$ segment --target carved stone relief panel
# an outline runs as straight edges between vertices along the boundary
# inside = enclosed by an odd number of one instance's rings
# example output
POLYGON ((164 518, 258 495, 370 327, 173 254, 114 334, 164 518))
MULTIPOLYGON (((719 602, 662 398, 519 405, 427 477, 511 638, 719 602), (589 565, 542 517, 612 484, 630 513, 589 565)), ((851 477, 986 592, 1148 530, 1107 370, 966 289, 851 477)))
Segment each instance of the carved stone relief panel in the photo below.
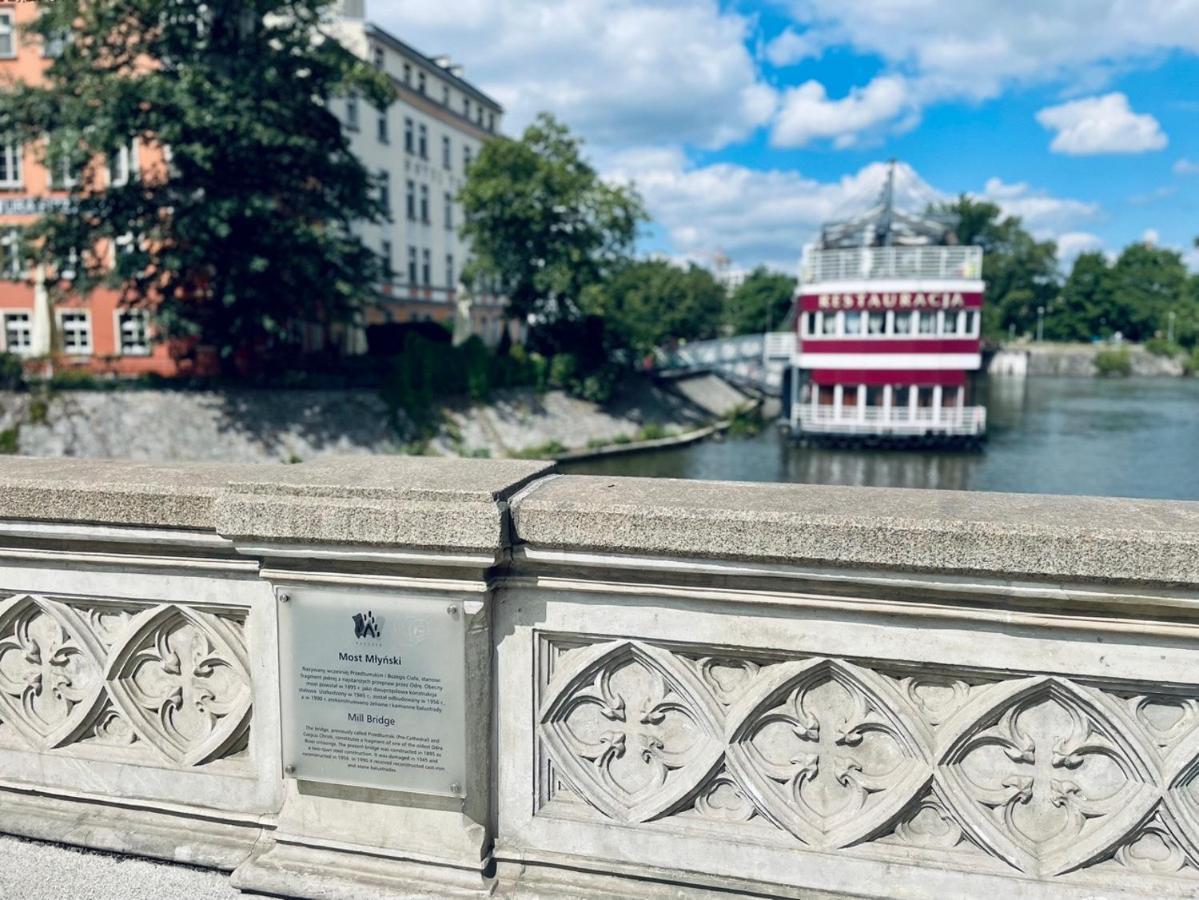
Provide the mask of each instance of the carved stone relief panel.
POLYGON ((892 846, 946 859, 970 856, 991 868, 1050 878, 1093 867, 1184 877, 1199 875, 1199 688, 1173 694, 1043 675, 917 669, 898 663, 709 652, 629 640, 587 642, 541 636, 538 727, 540 766, 603 817, 629 826, 646 822, 724 828, 733 840, 752 829, 768 828, 776 840, 826 851, 885 853, 892 846))
POLYGON ((203 610, 180 604, 156 604, 12 594, 0 602, 0 742, 33 751, 67 753, 91 746, 171 767, 192 767, 245 754, 251 718, 251 680, 242 613, 203 610))

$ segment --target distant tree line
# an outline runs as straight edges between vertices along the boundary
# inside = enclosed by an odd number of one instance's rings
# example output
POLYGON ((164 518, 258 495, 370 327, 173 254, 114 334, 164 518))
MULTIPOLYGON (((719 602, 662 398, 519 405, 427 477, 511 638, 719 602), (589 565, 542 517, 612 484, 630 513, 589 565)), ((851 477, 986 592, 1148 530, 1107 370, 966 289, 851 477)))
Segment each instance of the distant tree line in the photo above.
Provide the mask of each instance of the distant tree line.
POLYGON ((1055 241, 1035 239, 1016 216, 1005 216, 996 204, 964 196, 939 208, 958 217, 956 231, 959 242, 983 247, 987 301, 984 307, 984 334, 995 339, 1035 334, 1042 308, 1045 340, 1086 341, 1111 338, 1117 334, 1132 342, 1163 341, 1171 334, 1177 347, 1192 348, 1199 342, 1199 276, 1190 274, 1179 252, 1141 242, 1130 244, 1113 261, 1101 252, 1085 252, 1076 257, 1067 275, 1061 271, 1055 241))

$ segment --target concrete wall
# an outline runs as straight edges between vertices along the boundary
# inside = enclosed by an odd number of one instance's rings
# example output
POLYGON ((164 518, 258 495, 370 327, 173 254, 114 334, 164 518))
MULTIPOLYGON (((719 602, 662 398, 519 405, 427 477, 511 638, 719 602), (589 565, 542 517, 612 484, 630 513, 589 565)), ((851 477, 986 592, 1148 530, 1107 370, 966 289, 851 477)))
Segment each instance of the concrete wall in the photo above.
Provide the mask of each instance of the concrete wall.
POLYGON ((1199 503, 555 476, 539 463, 361 458, 291 466, 183 466, 10 459, 0 471, 0 831, 226 868, 243 888, 303 897, 536 896, 1022 897, 1190 897, 1199 889, 1199 675, 1194 608, 1199 595, 1199 503), (281 772, 276 619, 280 591, 351 586, 397 616, 406 597, 447 597, 467 608, 465 716, 470 780, 462 797, 438 798, 295 781, 281 772), (225 667, 219 703, 198 706, 185 721, 151 714, 135 686, 176 684, 191 697, 198 677, 169 663, 167 651, 199 647, 225 667), (71 678, 71 690, 45 694, 16 670, 37 668, 43 686, 71 678))

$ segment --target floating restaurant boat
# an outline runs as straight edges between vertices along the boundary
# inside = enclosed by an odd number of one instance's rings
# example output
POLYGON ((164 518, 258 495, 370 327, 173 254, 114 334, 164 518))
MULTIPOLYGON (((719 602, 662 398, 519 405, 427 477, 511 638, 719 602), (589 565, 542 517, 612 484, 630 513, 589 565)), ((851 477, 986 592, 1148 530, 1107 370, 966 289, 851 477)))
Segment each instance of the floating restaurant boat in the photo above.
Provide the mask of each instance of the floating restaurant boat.
POLYGON ((797 343, 784 384, 783 419, 793 436, 806 442, 890 446, 976 446, 986 435, 986 408, 977 401, 981 364, 982 248, 957 245, 952 219, 932 214, 916 215, 896 210, 893 162, 879 203, 860 217, 823 226, 819 241, 805 251, 795 303, 797 343))

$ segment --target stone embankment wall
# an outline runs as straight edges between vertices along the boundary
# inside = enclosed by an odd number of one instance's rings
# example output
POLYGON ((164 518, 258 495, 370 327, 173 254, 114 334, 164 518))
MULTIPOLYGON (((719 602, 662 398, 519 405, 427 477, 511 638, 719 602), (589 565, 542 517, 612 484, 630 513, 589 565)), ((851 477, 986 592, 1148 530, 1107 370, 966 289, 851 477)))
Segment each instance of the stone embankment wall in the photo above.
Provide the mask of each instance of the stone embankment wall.
POLYGON ((262 894, 309 898, 839 897, 870 898, 1018 897, 1024 900, 1195 898, 1199 881, 1199 503, 557 475, 539 462, 359 457, 293 465, 166 465, 68 460, 6 459, 0 478, 0 832, 231 870, 233 885, 262 894), (285 712, 280 647, 307 597, 348 614, 312 654, 356 641, 349 613, 367 603, 395 640, 424 640, 419 608, 461 617, 459 629, 443 630, 441 713, 461 730, 462 780, 447 794, 402 792, 383 774, 348 788, 288 767, 283 736, 303 722, 285 712))
POLYGON ((415 448, 391 427, 387 407, 377 394, 369 391, 244 391, 200 392, 141 390, 29 392, 0 392, 0 452, 43 457, 117 458, 148 461, 187 460, 251 463, 308 461, 323 455, 388 454, 419 451, 448 456, 475 455, 503 458, 550 446, 572 449, 636 440, 651 425, 657 434, 690 432, 726 415, 749 399, 712 376, 690 379, 683 391, 641 383, 604 408, 555 390, 540 395, 530 391, 499 391, 491 403, 447 407, 440 433, 425 447, 415 448))
MULTIPOLYGON (((1108 345, 1046 343, 1008 346, 992 358, 990 369, 991 375, 1013 375, 1075 377, 1094 377, 1099 375, 1095 360, 1099 353, 1114 348, 1108 345)), ((1132 375, 1146 377, 1178 377, 1184 375, 1185 371, 1182 359, 1155 355, 1138 345, 1123 345, 1128 350, 1132 375)))

